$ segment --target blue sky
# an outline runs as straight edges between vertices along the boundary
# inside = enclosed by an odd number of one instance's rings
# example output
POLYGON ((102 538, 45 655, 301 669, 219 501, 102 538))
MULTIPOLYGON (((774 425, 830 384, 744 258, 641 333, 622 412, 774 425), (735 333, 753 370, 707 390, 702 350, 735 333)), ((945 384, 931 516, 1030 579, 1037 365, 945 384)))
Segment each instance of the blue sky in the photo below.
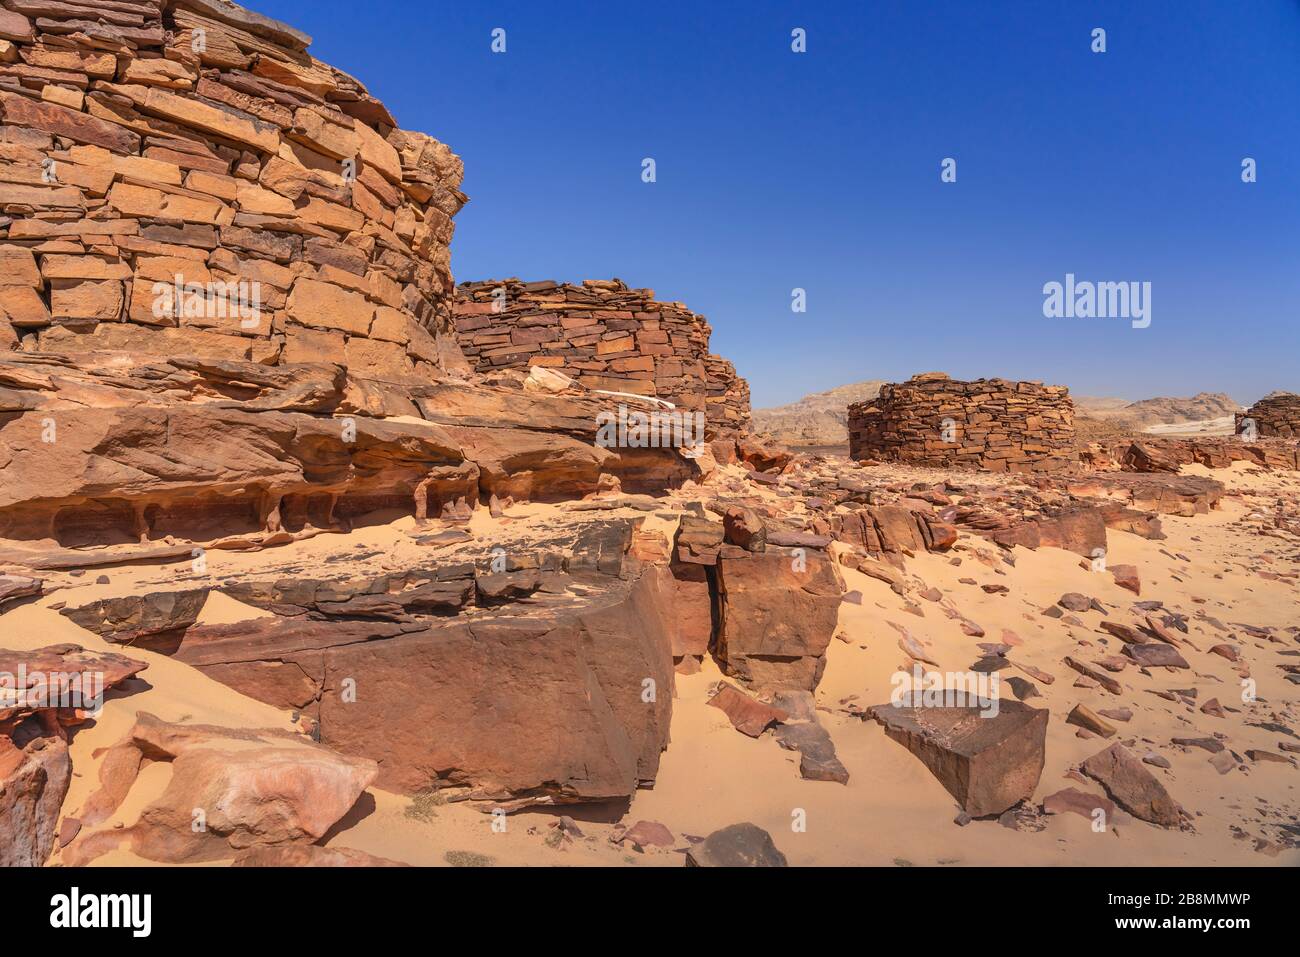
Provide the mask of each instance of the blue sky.
POLYGON ((315 55, 358 76, 407 128, 429 132, 464 156, 469 204, 459 217, 452 262, 457 280, 621 278, 707 315, 714 329, 713 347, 749 378, 758 407, 849 382, 938 369, 963 378, 998 375, 1067 384, 1078 394, 1142 397, 1222 390, 1247 403, 1278 387, 1300 391, 1300 0, 861 0, 857 2, 492 0, 246 0, 251 7, 312 33, 315 55), (1136 330, 1126 320, 1044 318, 1042 287, 1069 274, 1092 281, 1150 281, 1152 324, 1136 330), (1257 160, 1258 183, 1241 183, 1242 158, 1257 160), (506 29, 507 53, 491 53, 491 30, 506 29), (1090 52, 1094 27, 1107 30, 1107 53, 1090 52), (792 53, 790 32, 806 29, 808 53, 792 53), (807 313, 789 308, 794 287, 807 289, 807 313), (939 181, 945 157, 957 159, 957 182, 939 181), (644 157, 657 161, 657 183, 641 182, 644 157))

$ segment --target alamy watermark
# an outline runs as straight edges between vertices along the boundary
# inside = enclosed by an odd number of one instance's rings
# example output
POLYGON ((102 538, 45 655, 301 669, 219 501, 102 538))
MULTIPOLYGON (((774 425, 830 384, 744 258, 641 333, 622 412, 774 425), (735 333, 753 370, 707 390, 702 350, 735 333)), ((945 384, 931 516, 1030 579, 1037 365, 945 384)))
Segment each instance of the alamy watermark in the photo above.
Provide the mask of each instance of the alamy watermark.
POLYGON ((212 281, 204 283, 187 283, 182 275, 177 274, 171 283, 160 281, 152 285, 153 298, 152 311, 154 317, 160 320, 170 318, 239 319, 241 328, 254 329, 261 325, 262 290, 260 281, 212 281))
POLYGON ((674 409, 649 412, 630 410, 624 405, 619 405, 617 412, 607 410, 599 413, 596 420, 597 428, 596 445, 605 448, 675 448, 694 449, 703 444, 705 433, 705 416, 703 412, 691 412, 674 409))
POLYGON ((914 665, 911 672, 898 670, 891 677, 891 704, 897 707, 940 708, 978 708, 982 718, 997 717, 1000 706, 999 691, 1001 678, 997 673, 924 671, 920 665, 914 665))
POLYGON ((1152 284, 1148 281, 1100 282, 1076 281, 1074 273, 1067 273, 1064 284, 1053 280, 1043 285, 1042 291, 1044 296, 1043 315, 1048 318, 1110 318, 1129 319, 1133 328, 1148 328, 1151 323, 1151 306, 1152 284))
POLYGON ((105 677, 103 672, 49 672, 37 670, 28 671, 25 663, 20 663, 16 673, 0 671, 0 708, 14 707, 22 709, 66 708, 83 710, 97 716, 103 708, 105 677))

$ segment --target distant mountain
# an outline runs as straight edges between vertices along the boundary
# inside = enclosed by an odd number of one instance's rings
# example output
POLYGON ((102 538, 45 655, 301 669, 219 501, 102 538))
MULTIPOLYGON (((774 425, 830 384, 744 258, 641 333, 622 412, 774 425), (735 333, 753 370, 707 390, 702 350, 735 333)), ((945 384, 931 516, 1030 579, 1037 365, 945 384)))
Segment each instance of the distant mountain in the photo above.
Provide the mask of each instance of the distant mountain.
POLYGON ((1189 398, 1177 397, 1158 397, 1131 402, 1113 398, 1075 397, 1076 413, 1076 428, 1082 435, 1105 432, 1139 432, 1160 426, 1216 420, 1230 420, 1235 413, 1243 410, 1242 405, 1224 393, 1209 393, 1203 392, 1189 398))
POLYGON ((847 446, 847 407, 852 403, 876 397, 885 380, 867 380, 806 396, 796 402, 781 406, 756 410, 752 413, 755 432, 783 445, 798 447, 847 446))

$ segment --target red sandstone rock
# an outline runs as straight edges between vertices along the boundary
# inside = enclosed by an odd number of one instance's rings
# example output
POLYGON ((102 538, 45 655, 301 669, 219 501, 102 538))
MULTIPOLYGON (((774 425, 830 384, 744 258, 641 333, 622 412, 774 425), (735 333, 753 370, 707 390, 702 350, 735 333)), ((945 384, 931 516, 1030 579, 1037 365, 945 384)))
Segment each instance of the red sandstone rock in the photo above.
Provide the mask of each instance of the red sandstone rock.
MULTIPOLYGON (((379 772, 373 760, 344 757, 288 732, 235 730, 204 725, 169 724, 142 712, 128 737, 114 749, 138 767, 141 759, 170 761, 172 775, 164 792, 143 809, 138 822, 124 829, 80 834, 64 852, 64 862, 75 865, 85 864, 112 847, 125 844, 142 857, 172 863, 220 859, 247 848, 316 842, 349 811, 379 772), (196 809, 203 812, 203 829, 193 828, 196 809)), ((118 800, 125 794, 121 777, 106 780, 103 771, 100 778, 118 800)), ((114 771, 122 764, 106 759, 106 770, 114 771)))
POLYGON ((996 716, 982 716, 978 708, 874 706, 869 712, 884 730, 922 761, 972 818, 1000 814, 1032 794, 1042 773, 1048 712, 1028 707, 1018 702, 1002 700, 996 716))
POLYGON ((1178 808, 1161 783, 1146 770, 1142 763, 1120 744, 1116 744, 1084 761, 1081 767, 1082 771, 1099 782, 1119 805, 1138 818, 1163 827, 1177 827, 1181 821, 1178 808))
POLYGON ((745 558, 723 555, 718 562, 718 591, 722 604, 718 635, 718 654, 725 670, 753 690, 814 689, 825 666, 825 651, 834 632, 844 585, 837 567, 827 553, 812 549, 790 549, 770 547, 764 553, 745 553, 745 558))
POLYGON ((723 711, 736 729, 747 736, 758 737, 770 727, 786 719, 789 715, 784 711, 766 704, 748 696, 725 682, 721 682, 717 691, 709 700, 708 704, 723 711))

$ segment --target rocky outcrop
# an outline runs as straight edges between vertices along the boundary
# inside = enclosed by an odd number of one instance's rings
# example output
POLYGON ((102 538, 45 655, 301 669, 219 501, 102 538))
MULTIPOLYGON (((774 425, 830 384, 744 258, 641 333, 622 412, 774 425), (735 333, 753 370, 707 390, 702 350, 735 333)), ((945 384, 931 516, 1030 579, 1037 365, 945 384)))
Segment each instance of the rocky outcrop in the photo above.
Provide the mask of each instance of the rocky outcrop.
POLYGON ((1068 468, 1073 459, 1073 406, 1066 387, 988 378, 969 382, 954 381, 942 373, 924 373, 900 384, 884 384, 877 398, 849 406, 850 456, 855 459, 873 459, 936 467, 974 468, 1016 472, 1050 472, 1068 468))
POLYGON ((448 509, 472 508, 494 495, 522 500, 578 497, 598 490, 602 474, 617 476, 631 491, 662 491, 700 474, 699 464, 672 448, 605 447, 597 443, 600 417, 610 402, 590 395, 534 395, 515 387, 446 382, 406 389, 411 414, 398 420, 367 417, 350 406, 339 366, 288 366, 287 377, 268 378, 256 363, 114 357, 99 361, 13 356, 0 359, 0 379, 9 374, 14 411, 0 422, 0 537, 70 547, 153 542, 169 536, 202 544, 251 535, 260 546, 283 543, 312 530, 345 528, 370 511, 397 508, 422 519, 439 517, 448 509))
POLYGON ((41 866, 50 855, 57 835, 60 811, 70 783, 73 768, 68 750, 68 729, 81 724, 97 713, 106 691, 119 686, 146 668, 147 664, 115 654, 94 654, 74 644, 61 644, 26 652, 0 649, 0 866, 41 866))
POLYGON ((654 779, 667 740, 673 690, 669 575, 661 566, 644 567, 630 553, 635 527, 626 520, 575 525, 571 546, 530 555, 511 545, 509 567, 503 571, 461 560, 358 581, 295 579, 238 581, 226 587, 231 596, 274 614, 231 624, 191 626, 176 644, 172 656, 251 697, 301 714, 315 728, 319 742, 343 753, 376 760, 380 786, 406 792, 445 787, 477 799, 515 803, 559 803, 627 798, 654 779))
POLYGON ((1136 473, 1177 473, 1182 465, 1196 464, 1211 468, 1227 468, 1239 460, 1264 467, 1293 470, 1300 469, 1300 445, 1293 440, 1280 438, 1262 438, 1251 441, 1208 436, 1183 439, 1144 437, 1137 441, 1129 439, 1110 445, 1092 444, 1080 451, 1082 463, 1101 469, 1117 468, 1136 473))
POLYGON ((173 864, 231 858, 241 850, 315 843, 348 812, 378 773, 373 760, 343 757, 294 733, 271 730, 244 730, 192 724, 170 724, 142 711, 128 736, 103 758, 99 787, 78 815, 84 830, 63 852, 64 863, 83 865, 114 848, 123 847, 149 859, 173 864), (164 792, 142 809, 137 822, 125 828, 96 831, 88 828, 105 820, 119 807, 142 768, 157 760, 171 763, 171 775, 164 792))
MULTIPOLYGON (((803 545, 796 539, 781 541, 781 534, 764 528, 758 536, 758 516, 751 516, 743 534, 734 528, 729 542, 725 523, 687 516, 680 523, 675 542, 672 567, 676 590, 692 608, 703 609, 708 588, 711 632, 708 648, 724 671, 754 691, 762 693, 788 689, 812 690, 818 684, 825 666, 825 653, 834 632, 844 584, 836 563, 826 550, 830 539, 813 536, 803 545), (748 548, 733 542, 744 539, 748 548)), ((679 665, 682 656, 698 654, 702 636, 700 619, 687 619, 675 644, 679 665)))
POLYGON ((586 280, 579 286, 548 281, 531 282, 509 279, 460 284, 454 308, 456 327, 462 351, 480 372, 538 366, 562 371, 590 389, 657 397, 673 403, 680 409, 705 413, 709 434, 748 429, 750 415, 748 386, 729 361, 708 352, 711 329, 706 320, 679 303, 656 302, 652 289, 632 289, 620 280, 586 280))

